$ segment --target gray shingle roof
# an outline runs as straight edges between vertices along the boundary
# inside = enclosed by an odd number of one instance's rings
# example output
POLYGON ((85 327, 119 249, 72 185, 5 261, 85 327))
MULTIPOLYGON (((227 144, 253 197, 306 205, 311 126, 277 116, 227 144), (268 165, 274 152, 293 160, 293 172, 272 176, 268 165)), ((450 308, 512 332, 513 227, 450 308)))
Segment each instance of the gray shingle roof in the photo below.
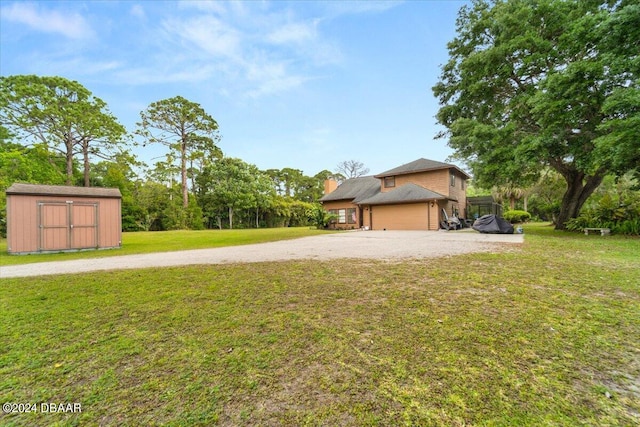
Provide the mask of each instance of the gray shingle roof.
POLYGON ((87 187, 59 186, 15 183, 6 190, 6 194, 14 194, 52 196, 96 197, 119 198, 122 197, 119 189, 115 188, 87 187))
POLYGON ((397 167, 374 176, 377 178, 382 178, 388 176, 400 175, 425 171, 431 170, 446 169, 452 168, 458 171, 466 178, 470 178, 470 176, 455 165, 427 159, 421 158, 414 161, 397 167))
POLYGON ((378 205, 385 204, 420 202, 430 200, 448 199, 445 196, 412 183, 408 183, 387 192, 381 192, 371 197, 359 201, 360 204, 378 205))
POLYGON ((321 202, 343 200, 349 200, 355 203, 359 203, 362 199, 371 197, 380 192, 381 183, 380 180, 371 176, 361 177, 348 179, 338 186, 336 190, 324 196, 320 199, 321 202))

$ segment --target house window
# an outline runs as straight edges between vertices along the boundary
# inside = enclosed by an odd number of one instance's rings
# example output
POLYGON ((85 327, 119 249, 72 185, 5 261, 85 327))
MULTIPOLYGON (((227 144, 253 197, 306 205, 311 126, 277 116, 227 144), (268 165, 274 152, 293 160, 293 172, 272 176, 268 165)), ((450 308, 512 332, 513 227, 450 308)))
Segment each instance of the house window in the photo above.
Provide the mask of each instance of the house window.
POLYGON ((393 176, 389 177, 385 177, 384 180, 384 187, 387 188, 395 187, 395 177, 393 176))
MULTIPOLYGON (((336 209, 330 209, 329 212, 329 214, 337 217, 338 215, 338 210, 336 209)), ((331 223, 335 223, 336 221, 336 219, 332 219, 331 222, 331 223)))
POLYGON ((450 175, 450 181, 451 187, 455 187, 455 175, 456 174, 452 173, 450 175))
POLYGON ((338 212, 338 223, 343 224, 347 223, 346 222, 346 209, 339 209, 338 212))
POLYGON ((348 224, 355 224, 356 222, 356 209, 354 208, 348 208, 346 214, 346 219, 348 224))

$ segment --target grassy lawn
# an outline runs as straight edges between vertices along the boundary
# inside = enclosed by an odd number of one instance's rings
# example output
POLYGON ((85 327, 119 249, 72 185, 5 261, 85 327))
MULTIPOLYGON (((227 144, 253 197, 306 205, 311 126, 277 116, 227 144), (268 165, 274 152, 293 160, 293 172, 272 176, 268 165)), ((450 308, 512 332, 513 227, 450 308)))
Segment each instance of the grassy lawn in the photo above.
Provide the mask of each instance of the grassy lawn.
POLYGON ((123 243, 122 248, 96 251, 82 251, 46 254, 12 255, 7 254, 7 239, 0 239, 0 266, 50 261, 103 257, 146 253, 209 248, 258 243, 296 238, 315 235, 330 232, 307 227, 293 227, 291 228, 281 228, 234 230, 175 231, 155 232, 137 232, 123 233, 123 243))
POLYGON ((513 426, 638 425, 640 414, 640 239, 557 233, 544 225, 525 226, 526 238, 524 246, 498 254, 486 253, 418 261, 388 262, 311 261, 136 270, 37 278, 3 279, 0 285, 0 402, 76 402, 82 404, 82 413, 0 415, 0 425, 190 425, 471 426, 513 426))

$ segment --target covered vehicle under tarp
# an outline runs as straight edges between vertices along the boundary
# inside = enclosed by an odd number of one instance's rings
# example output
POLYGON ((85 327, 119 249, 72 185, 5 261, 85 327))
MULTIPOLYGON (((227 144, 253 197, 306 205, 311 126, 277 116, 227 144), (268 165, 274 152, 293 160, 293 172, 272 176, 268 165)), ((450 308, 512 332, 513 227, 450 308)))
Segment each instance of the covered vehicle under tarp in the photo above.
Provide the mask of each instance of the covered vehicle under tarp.
POLYGON ((489 214, 491 215, 485 215, 479 218, 473 223, 472 228, 477 231, 481 233, 494 234, 514 234, 514 227, 507 221, 495 215, 489 214))

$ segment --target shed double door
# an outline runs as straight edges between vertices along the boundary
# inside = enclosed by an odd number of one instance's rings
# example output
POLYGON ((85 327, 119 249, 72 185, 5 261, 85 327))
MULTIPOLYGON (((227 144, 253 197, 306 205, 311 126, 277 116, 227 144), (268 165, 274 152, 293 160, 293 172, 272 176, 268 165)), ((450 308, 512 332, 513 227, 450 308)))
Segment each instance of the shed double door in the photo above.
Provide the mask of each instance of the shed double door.
POLYGON ((39 227, 40 231, 39 242, 39 251, 46 251, 93 248, 98 247, 98 203, 93 203, 66 201, 68 202, 39 202, 39 227))

